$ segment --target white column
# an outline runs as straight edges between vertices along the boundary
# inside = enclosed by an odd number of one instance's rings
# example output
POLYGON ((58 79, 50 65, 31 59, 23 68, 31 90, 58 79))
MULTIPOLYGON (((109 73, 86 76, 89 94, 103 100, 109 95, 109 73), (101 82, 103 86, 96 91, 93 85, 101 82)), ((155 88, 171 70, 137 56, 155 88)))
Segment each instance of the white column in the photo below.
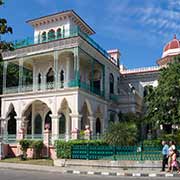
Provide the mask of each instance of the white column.
POLYGON ((7 92, 6 91, 6 86, 7 82, 6 84, 7 78, 7 68, 8 64, 7 61, 4 61, 3 66, 3 93, 7 92))
POLYGON ((58 139, 59 137, 59 116, 57 115, 53 115, 51 116, 52 124, 52 141, 54 145, 54 141, 58 139))
POLYGON ((58 51, 54 51, 54 78, 55 88, 58 88, 58 68, 59 70, 58 63, 58 51))
POLYGON ((81 121, 82 115, 78 114, 70 114, 72 123, 72 130, 78 129, 79 131, 81 126, 81 121))
POLYGON ((66 73, 65 71, 66 77, 66 82, 69 82, 70 78, 69 74, 70 76, 70 62, 68 57, 66 57, 66 73))
POLYGON ((21 131, 24 131, 24 126, 23 128, 24 125, 25 117, 15 117, 16 119, 16 139, 19 139, 17 140, 22 139, 24 138, 22 136, 24 135, 21 133, 25 133, 21 131))
POLYGON ((36 63, 33 62, 33 91, 36 91, 37 86, 36 85, 36 81, 37 83, 36 78, 36 63))
POLYGON ((70 136, 70 118, 68 113, 66 116, 66 140, 69 140, 70 136))
POLYGON ((89 116, 88 118, 90 121, 90 127, 92 137, 94 134, 95 136, 95 118, 93 116, 89 116))

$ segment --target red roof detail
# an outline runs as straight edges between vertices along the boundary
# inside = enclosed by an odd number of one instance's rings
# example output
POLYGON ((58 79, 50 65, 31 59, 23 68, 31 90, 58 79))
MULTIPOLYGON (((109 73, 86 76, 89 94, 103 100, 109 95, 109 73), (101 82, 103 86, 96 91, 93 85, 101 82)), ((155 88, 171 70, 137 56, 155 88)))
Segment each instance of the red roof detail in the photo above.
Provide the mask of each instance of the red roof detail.
POLYGON ((175 34, 173 40, 169 42, 169 43, 165 45, 163 52, 165 52, 170 49, 173 49, 180 48, 180 44, 179 39, 178 41, 175 34))

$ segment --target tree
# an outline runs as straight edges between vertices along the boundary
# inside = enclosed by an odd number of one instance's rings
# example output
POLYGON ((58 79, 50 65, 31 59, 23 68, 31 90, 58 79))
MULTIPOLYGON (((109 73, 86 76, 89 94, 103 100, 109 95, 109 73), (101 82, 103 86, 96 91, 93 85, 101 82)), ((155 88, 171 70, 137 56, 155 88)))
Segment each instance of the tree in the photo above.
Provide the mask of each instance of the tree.
MULTIPOLYGON (((13 50, 14 48, 13 49, 13 44, 11 42, 7 42, 3 40, 2 41, 2 36, 8 33, 12 34, 13 33, 12 28, 7 25, 7 20, 5 18, 1 18, 0 16, 0 93, 2 93, 2 87, 3 81, 2 76, 3 78, 3 72, 2 53, 9 50, 13 50)), ((1 0, 0 1, 0 6, 4 5, 3 4, 3 1, 1 0)), ((12 79, 11 81, 13 82, 14 80, 12 79)), ((13 72, 12 74, 14 74, 13 72)), ((8 72, 7 73, 8 75, 8 72)))
MULTIPOLYGON (((3 41, 1 36, 7 33, 11 33, 12 35, 13 30, 12 32, 12 28, 7 25, 7 20, 4 18, 0 18, 0 61, 2 61, 2 52, 9 50, 13 50, 13 44, 5 41, 3 41)), ((0 6, 3 5, 3 1, 1 0, 0 1, 0 6)))
POLYGON ((176 57, 173 62, 173 63, 168 64, 168 67, 161 69, 158 84, 159 85, 155 88, 150 90, 148 95, 146 97, 147 110, 146 115, 148 121, 158 125, 161 124, 179 124, 180 122, 180 57, 176 57))

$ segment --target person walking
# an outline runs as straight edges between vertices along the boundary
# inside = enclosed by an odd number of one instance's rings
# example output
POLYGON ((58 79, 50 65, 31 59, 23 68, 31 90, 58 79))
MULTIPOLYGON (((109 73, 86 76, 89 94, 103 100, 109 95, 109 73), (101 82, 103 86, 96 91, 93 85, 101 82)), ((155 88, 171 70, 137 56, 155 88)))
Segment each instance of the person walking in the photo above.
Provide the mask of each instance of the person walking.
POLYGON ((163 148, 162 149, 162 153, 163 157, 162 162, 162 171, 165 171, 165 167, 168 163, 168 151, 169 147, 166 141, 162 141, 163 148))
POLYGON ((168 156, 168 168, 167 172, 170 172, 171 170, 172 165, 171 167, 172 162, 172 159, 173 151, 176 150, 175 142, 174 141, 170 141, 169 143, 168 156))

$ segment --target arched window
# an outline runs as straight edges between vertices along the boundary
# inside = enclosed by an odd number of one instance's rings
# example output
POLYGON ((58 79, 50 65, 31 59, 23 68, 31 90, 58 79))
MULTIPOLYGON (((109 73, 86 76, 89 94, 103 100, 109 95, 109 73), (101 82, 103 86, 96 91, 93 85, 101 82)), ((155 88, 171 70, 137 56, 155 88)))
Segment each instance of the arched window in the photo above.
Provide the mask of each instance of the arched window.
POLYGON ((66 119, 64 114, 62 113, 60 114, 59 123, 59 134, 65 134, 66 128, 66 119))
POLYGON ((46 32, 43 32, 42 35, 42 42, 46 42, 46 41, 47 36, 46 38, 46 32))
POLYGON ((62 34, 61 33, 61 28, 58 28, 57 31, 57 39, 61 38, 62 34))
POLYGON ((49 111, 46 116, 45 119, 45 128, 49 127, 48 128, 51 132, 52 128, 52 120, 50 115, 53 113, 50 111, 49 111))
POLYGON ((48 40, 50 40, 50 41, 55 39, 55 32, 52 28, 48 33, 48 40))
POLYGON ((60 73, 60 78, 61 88, 65 87, 64 86, 64 71, 62 69, 60 73))
POLYGON ((114 78, 112 72, 109 77, 109 89, 110 87, 109 91, 110 89, 110 94, 114 94, 114 78))
POLYGON ((39 72, 38 77, 38 88, 40 91, 41 87, 41 74, 39 72))
POLYGON ((37 114, 34 121, 34 133, 37 134, 42 134, 42 119, 40 115, 41 114, 37 114))
POLYGON ((52 68, 50 68, 46 76, 46 81, 48 90, 49 89, 53 89, 54 76, 54 72, 52 68))
POLYGON ((97 118, 96 121, 96 134, 100 134, 101 132, 101 122, 99 118, 97 118))

